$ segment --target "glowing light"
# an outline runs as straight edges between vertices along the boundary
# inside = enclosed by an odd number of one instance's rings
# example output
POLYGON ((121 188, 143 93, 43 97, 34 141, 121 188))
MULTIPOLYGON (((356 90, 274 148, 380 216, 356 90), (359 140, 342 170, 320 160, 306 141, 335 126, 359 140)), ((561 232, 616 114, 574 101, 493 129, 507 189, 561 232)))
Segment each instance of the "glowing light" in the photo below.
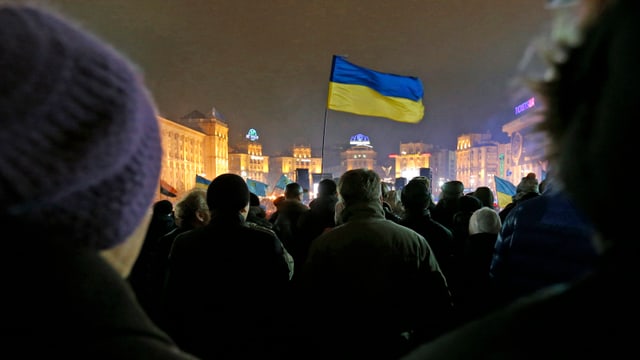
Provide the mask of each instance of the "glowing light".
POLYGON ((516 115, 521 113, 535 106, 535 100, 534 96, 523 103, 515 107, 515 113, 516 115))
POLYGON ((368 139, 370 138, 365 135, 361 134, 356 134, 350 138, 350 145, 360 146, 365 145, 370 145, 370 140, 368 139))
POLYGON ((251 128, 246 135, 246 138, 250 140, 251 141, 255 141, 259 139, 259 137, 257 131, 253 128, 251 128))

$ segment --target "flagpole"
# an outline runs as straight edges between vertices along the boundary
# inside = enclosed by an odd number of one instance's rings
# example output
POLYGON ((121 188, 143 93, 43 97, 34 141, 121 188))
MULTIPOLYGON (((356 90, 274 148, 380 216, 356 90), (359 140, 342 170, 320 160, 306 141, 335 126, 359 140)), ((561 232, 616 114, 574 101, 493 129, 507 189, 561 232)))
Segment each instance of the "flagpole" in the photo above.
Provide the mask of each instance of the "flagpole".
POLYGON ((325 166, 324 157, 325 139, 326 133, 327 121, 327 117, 328 109, 326 105, 325 107, 324 117, 323 134, 322 138, 321 159, 321 176, 324 176, 324 164, 325 166))
MULTIPOLYGON (((324 157, 325 142, 327 122, 327 117, 329 105, 329 92, 327 92, 327 101, 325 105, 324 119, 323 130, 322 142, 321 155, 321 176, 324 176, 324 168, 325 164, 324 157)), ((337 55, 334 54, 332 57, 331 72, 330 70, 329 82, 330 84, 335 64, 335 59, 337 55)), ((343 57, 347 57, 344 54, 343 57)))

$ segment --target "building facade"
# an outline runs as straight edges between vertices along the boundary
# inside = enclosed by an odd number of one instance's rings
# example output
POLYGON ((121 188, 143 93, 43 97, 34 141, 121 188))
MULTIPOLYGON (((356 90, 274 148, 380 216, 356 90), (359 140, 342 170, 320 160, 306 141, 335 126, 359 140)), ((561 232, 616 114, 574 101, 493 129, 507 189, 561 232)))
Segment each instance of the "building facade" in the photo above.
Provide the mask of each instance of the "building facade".
POLYGON ((239 175, 246 179, 251 179, 268 184, 269 164, 269 157, 264 155, 262 151, 262 144, 257 140, 259 139, 257 131, 252 128, 248 132, 244 141, 230 148, 229 153, 229 172, 239 175))
POLYGON ((465 191, 469 192, 480 186, 488 186, 493 188, 493 178, 496 174, 498 169, 498 142, 492 141, 492 136, 489 132, 482 134, 463 134, 457 138, 456 161, 456 179, 462 181, 465 186, 465 191))
POLYGON ((342 173, 354 169, 358 169, 362 168, 372 170, 378 172, 382 178, 381 169, 378 169, 377 164, 377 154, 370 142, 369 137, 362 134, 356 134, 350 138, 350 142, 349 143, 350 147, 340 153, 341 162, 340 165, 342 173))
POLYGON ((311 145, 293 145, 291 149, 290 153, 278 156, 272 156, 269 160, 269 173, 267 177, 267 182, 270 186, 274 186, 282 174, 286 175, 290 179, 297 182, 303 182, 307 181, 308 184, 313 184, 313 174, 320 174, 322 171, 322 158, 313 156, 311 145), (298 169, 305 169, 304 173, 308 174, 309 179, 298 179, 298 169))
POLYGON ((414 177, 420 176, 420 168, 430 168, 430 164, 431 150, 433 149, 433 145, 427 144, 420 142, 411 142, 407 143, 401 143, 399 147, 399 154, 391 154, 390 157, 395 159, 395 178, 403 177, 409 180, 414 177))
MULTIPOLYGON (((160 179, 175 188, 179 196, 194 187, 196 174, 212 180, 218 175, 229 171, 228 144, 228 127, 226 123, 212 116, 208 117, 198 112, 194 112, 196 117, 192 120, 190 127, 159 116, 160 131, 163 148, 162 168, 160 179)), ((158 193, 156 201, 167 197, 158 193)))

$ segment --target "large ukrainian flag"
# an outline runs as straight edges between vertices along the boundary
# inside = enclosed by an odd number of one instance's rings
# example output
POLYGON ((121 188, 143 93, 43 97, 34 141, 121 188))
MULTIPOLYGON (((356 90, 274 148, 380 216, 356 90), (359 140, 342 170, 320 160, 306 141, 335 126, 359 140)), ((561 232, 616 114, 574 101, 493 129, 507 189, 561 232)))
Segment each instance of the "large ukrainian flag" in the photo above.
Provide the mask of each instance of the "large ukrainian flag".
POLYGON ((419 123, 424 117, 424 107, 422 101, 424 91, 420 79, 412 76, 403 76, 375 71, 355 65, 346 61, 343 57, 334 55, 329 86, 328 109, 368 116, 382 117, 401 122, 412 123, 419 123))

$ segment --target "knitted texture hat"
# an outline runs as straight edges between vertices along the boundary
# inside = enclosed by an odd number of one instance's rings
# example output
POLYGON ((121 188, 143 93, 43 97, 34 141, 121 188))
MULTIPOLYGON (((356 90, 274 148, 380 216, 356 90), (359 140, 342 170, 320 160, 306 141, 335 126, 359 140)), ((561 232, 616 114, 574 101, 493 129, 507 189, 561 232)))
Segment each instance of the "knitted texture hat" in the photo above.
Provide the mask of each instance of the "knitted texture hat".
POLYGON ((87 246, 98 250, 110 248, 124 241, 133 232, 149 209, 157 189, 162 153, 158 121, 152 100, 131 63, 101 40, 60 16, 37 7, 14 5, 0 5, 0 158, 0 198, 5 220, 43 226, 55 236, 73 241, 73 246, 87 246))
POLYGON ((498 234, 501 228, 501 220, 498 213, 494 210, 488 207, 483 207, 475 211, 474 211, 470 218, 469 223, 469 234, 471 235, 475 234, 482 233, 498 234))

